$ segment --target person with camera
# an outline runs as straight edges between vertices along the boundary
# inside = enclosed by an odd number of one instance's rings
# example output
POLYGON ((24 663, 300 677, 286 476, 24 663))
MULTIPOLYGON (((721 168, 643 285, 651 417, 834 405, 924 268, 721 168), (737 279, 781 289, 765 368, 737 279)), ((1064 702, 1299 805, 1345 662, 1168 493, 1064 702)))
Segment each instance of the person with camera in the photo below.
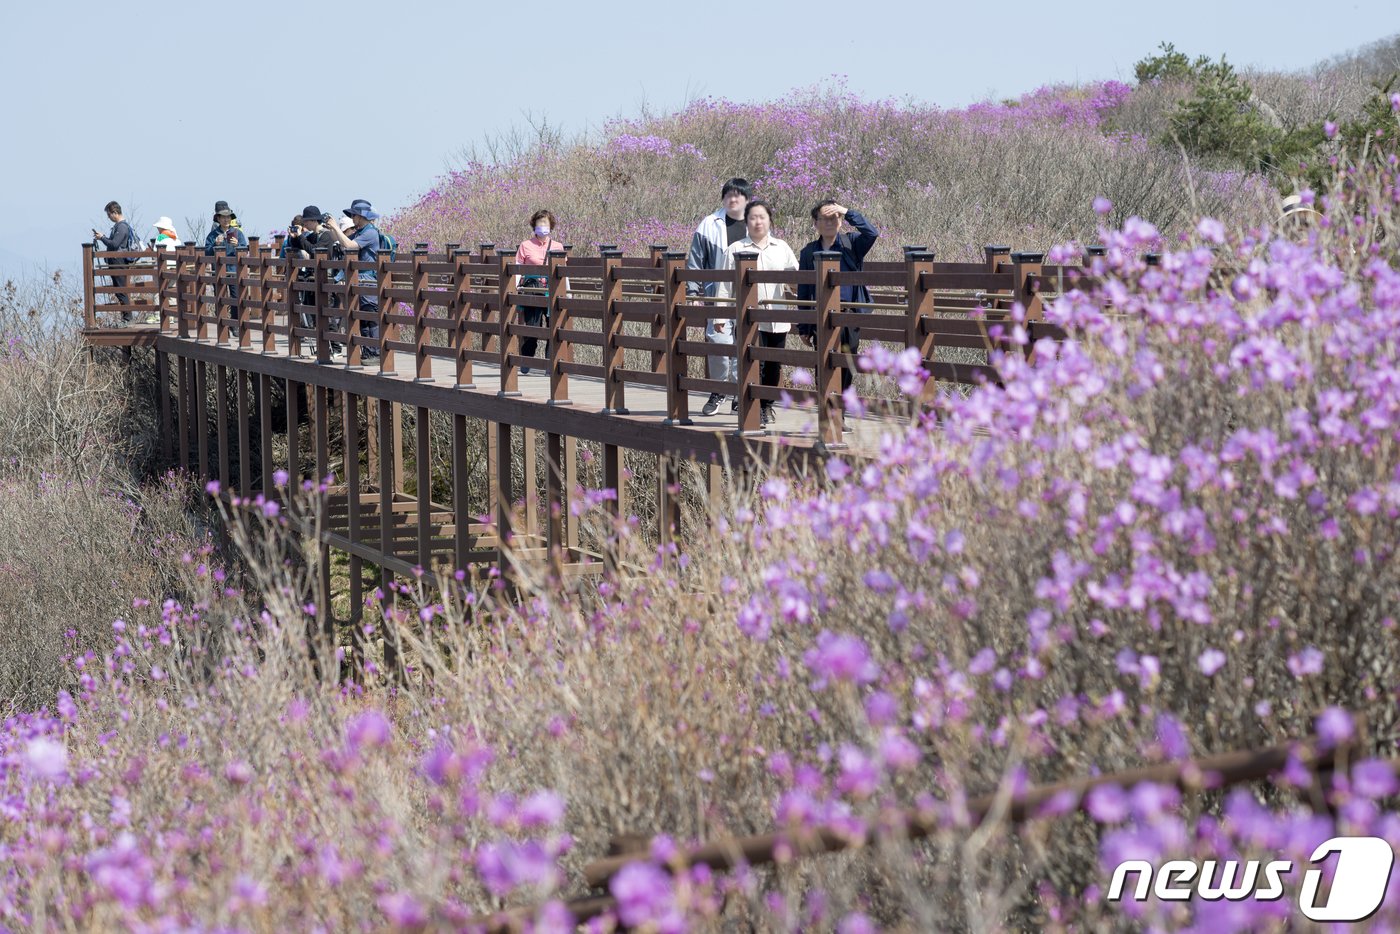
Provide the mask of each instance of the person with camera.
MULTIPOLYGON (((310 259, 316 256, 319 249, 336 247, 333 237, 327 228, 332 226, 333 216, 314 205, 307 205, 288 230, 287 245, 287 256, 296 259, 310 259)), ((301 290, 298 294, 299 304, 312 306, 315 302, 315 291, 301 290)), ((303 327, 313 330, 316 325, 314 312, 301 311, 300 317, 303 327)), ((299 268, 296 277, 297 282, 314 282, 314 273, 308 268, 299 268)), ((334 342, 331 346, 332 358, 344 355, 344 345, 334 342)), ((330 328, 338 331, 341 325, 340 318, 331 318, 328 323, 330 328)), ((331 295, 329 304, 330 308, 339 308, 338 296, 331 295)))
MULTIPOLYGON (((234 258, 239 250, 247 250, 248 242, 242 230, 233 225, 234 214, 226 205, 215 214, 215 226, 206 237, 204 252, 205 256, 213 256, 222 251, 229 259, 234 258)), ((228 294, 235 302, 239 297, 239 288, 236 281, 229 281, 228 294)), ((233 276, 237 268, 235 264, 229 263, 223 268, 226 274, 233 276)), ((237 337, 237 327, 232 331, 237 337)))
MULTIPOLYGON (((352 221, 351 231, 342 231, 331 223, 323 223, 322 229, 328 232, 334 244, 345 250, 347 256, 353 249, 360 263, 377 263, 381 245, 381 234, 372 222, 381 216, 372 209, 371 203, 364 199, 357 199, 342 213, 352 221)), ((358 310, 376 315, 378 311, 378 296, 373 294, 360 294, 358 310)), ((362 334, 371 339, 379 337, 377 318, 362 321, 362 334)), ((377 271, 373 269, 359 269, 358 281, 362 287, 377 282, 377 271)), ((366 358, 376 358, 380 355, 376 348, 365 347, 362 355, 366 358)))

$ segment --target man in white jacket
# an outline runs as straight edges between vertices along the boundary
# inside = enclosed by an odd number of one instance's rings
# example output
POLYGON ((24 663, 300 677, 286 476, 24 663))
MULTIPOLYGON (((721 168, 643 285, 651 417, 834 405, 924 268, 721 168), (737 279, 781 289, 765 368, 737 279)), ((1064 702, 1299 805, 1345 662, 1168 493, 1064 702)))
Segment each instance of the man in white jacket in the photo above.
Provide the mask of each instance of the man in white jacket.
MULTIPOLYGON (((748 235, 743 213, 752 193, 752 187, 746 179, 736 177, 728 180, 722 187, 720 209, 702 220, 693 235, 687 259, 687 269, 724 269, 726 249, 748 235)), ((735 357, 715 355, 708 357, 708 374, 711 380, 737 383, 737 361, 735 357)), ((735 321, 726 319, 710 319, 705 327, 706 342, 733 345, 735 321)), ((717 296, 717 283, 687 283, 687 299, 717 296)), ((724 396, 713 392, 701 410, 702 415, 711 416, 717 413, 724 396)), ((731 411, 737 410, 737 396, 730 396, 731 411)))

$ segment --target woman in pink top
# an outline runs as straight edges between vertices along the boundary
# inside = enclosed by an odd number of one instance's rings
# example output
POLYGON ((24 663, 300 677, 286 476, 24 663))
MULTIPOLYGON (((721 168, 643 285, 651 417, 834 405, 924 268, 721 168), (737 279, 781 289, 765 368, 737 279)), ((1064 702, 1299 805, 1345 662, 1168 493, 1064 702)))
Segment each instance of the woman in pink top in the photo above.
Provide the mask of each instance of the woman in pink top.
MULTIPOLYGON (((562 244, 552 236, 556 225, 553 213, 543 209, 535 212, 530 220, 533 236, 520 244, 515 255, 515 264, 547 266, 549 250, 563 250, 562 244)), ((544 276, 517 276, 517 290, 529 294, 548 294, 548 279, 544 276)), ((523 323, 528 326, 539 327, 548 325, 546 309, 527 307, 520 307, 523 323)), ((521 341, 521 355, 528 357, 535 356, 539 341, 533 337, 524 337, 521 341)), ((531 370, 527 367, 521 367, 521 375, 528 375, 531 370)))

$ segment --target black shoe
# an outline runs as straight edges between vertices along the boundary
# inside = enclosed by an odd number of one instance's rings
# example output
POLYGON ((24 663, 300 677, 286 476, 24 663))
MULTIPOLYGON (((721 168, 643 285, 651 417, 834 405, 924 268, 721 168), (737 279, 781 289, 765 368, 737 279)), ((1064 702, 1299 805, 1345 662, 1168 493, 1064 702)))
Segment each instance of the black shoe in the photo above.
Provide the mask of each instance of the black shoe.
POLYGON ((520 367, 520 375, 530 375, 531 371, 530 367, 520 367))
POLYGON ((705 416, 712 416, 717 414, 722 396, 712 393, 707 401, 701 409, 701 414, 705 416))
POLYGON ((731 414, 738 412, 739 406, 739 401, 736 395, 735 397, 730 397, 730 410, 731 414))
POLYGON ((761 408, 760 423, 761 427, 765 427, 775 423, 776 419, 773 410, 770 406, 765 406, 761 408))

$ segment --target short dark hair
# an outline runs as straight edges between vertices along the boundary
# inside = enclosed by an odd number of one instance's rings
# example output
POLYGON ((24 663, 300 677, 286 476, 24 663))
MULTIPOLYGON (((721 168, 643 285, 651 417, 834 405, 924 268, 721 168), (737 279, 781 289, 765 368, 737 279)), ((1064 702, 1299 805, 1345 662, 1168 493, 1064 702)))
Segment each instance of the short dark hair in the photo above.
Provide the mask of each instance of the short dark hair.
POLYGON ((813 221, 817 220, 823 208, 827 206, 834 205, 839 203, 834 199, 829 198, 819 201, 811 210, 811 218, 813 221))
POLYGON ((558 225, 552 212, 546 209, 541 209, 532 214, 530 220, 530 228, 536 226, 540 219, 548 219, 552 231, 558 225))
POLYGON ((121 206, 117 201, 113 200, 113 201, 108 202, 104 209, 105 212, 111 214, 123 214, 121 206))
POLYGON ((752 184, 747 180, 740 177, 734 177, 726 181, 722 187, 721 195, 721 199, 727 198, 731 191, 737 192, 741 194, 746 198, 752 197, 752 184))
POLYGON ((769 216, 770 224, 775 222, 775 215, 772 206, 766 201, 760 198, 755 198, 748 201, 745 207, 744 214, 745 221, 747 221, 750 213, 755 207, 763 207, 769 216))

